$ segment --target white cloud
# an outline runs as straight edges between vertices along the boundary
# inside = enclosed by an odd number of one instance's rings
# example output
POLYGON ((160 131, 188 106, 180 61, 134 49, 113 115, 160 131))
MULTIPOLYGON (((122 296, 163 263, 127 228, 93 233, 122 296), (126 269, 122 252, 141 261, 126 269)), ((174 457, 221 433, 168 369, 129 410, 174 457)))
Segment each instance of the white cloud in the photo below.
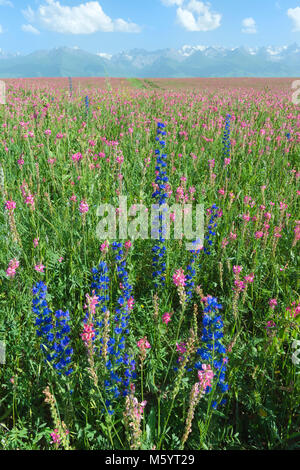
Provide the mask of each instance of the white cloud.
POLYGON ((9 0, 0 0, 0 6, 8 6, 13 7, 13 3, 9 0))
POLYGON ((108 60, 110 60, 112 58, 112 54, 110 54, 102 52, 102 53, 100 52, 96 54, 98 56, 102 58, 104 58, 108 60))
POLYGON ((190 31, 208 31, 213 30, 219 27, 221 23, 221 19, 222 15, 218 13, 211 10, 211 6, 209 3, 205 3, 201 1, 191 0, 185 8, 178 7, 177 12, 177 18, 179 23, 186 29, 190 31))
POLYGON ((59 1, 53 0, 46 0, 46 4, 40 5, 35 12, 30 6, 22 12, 29 23, 36 23, 48 30, 64 34, 91 34, 98 31, 107 32, 130 32, 135 33, 140 32, 140 27, 136 24, 120 19, 113 20, 109 16, 105 14, 101 6, 98 1, 92 1, 75 6, 62 6, 59 1))
POLYGON ((247 18, 245 18, 242 22, 242 27, 243 25, 242 32, 244 33, 253 34, 257 33, 257 28, 255 20, 251 17, 247 18))
POLYGON ((37 35, 40 34, 40 31, 34 27, 30 24, 23 24, 21 28, 22 30, 22 31, 30 33, 37 35))
POLYGON ((300 31, 300 7, 297 7, 293 9, 292 8, 288 9, 287 12, 288 17, 292 20, 294 28, 293 29, 294 32, 299 31, 300 31))
POLYGON ((4 33, 3 32, 3 28, 1 24, 0 25, 0 34, 4 33))
POLYGON ((172 6, 176 5, 177 6, 181 6, 184 2, 186 0, 161 0, 164 5, 167 6, 172 6))

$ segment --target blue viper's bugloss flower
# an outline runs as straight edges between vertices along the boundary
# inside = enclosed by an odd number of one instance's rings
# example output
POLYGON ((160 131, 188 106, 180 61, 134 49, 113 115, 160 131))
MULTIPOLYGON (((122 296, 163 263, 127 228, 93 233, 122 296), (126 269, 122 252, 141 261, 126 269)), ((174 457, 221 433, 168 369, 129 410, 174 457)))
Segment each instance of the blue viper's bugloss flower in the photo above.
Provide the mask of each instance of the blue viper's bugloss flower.
MULTIPOLYGON (((214 203, 209 210, 211 216, 209 221, 208 228, 208 235, 205 235, 204 239, 206 240, 206 244, 210 246, 214 245, 213 244, 213 238, 210 238, 210 236, 213 237, 216 235, 215 229, 217 228, 217 224, 215 220, 216 219, 220 216, 219 208, 214 203)), ((211 253, 207 246, 204 246, 204 250, 203 248, 205 254, 210 255, 211 253)))
MULTIPOLYGON (((157 243, 152 248, 153 255, 152 262, 152 266, 154 270, 152 275, 154 280, 154 284, 155 288, 165 285, 165 277, 166 265, 165 261, 166 255, 166 248, 164 244, 165 240, 164 238, 166 230, 165 217, 164 211, 159 209, 167 202, 168 195, 165 191, 166 187, 165 183, 168 183, 168 178, 166 175, 166 161, 167 155, 157 149, 155 150, 156 160, 156 165, 155 169, 157 174, 156 177, 155 182, 158 187, 152 196, 156 201, 155 207, 159 212, 159 214, 154 222, 157 228, 152 232, 152 236, 158 239, 157 243)), ((160 139, 167 134, 163 129, 165 128, 165 124, 158 122, 157 125, 157 135, 156 140, 160 145, 162 150, 166 146, 166 142, 160 139)))
MULTIPOLYGON (((195 365, 195 369, 202 370, 202 364, 210 365, 214 373, 214 377, 213 386, 216 382, 216 391, 222 394, 226 392, 229 387, 225 380, 225 375, 228 359, 226 356, 226 350, 221 341, 224 335, 223 332, 223 323, 221 315, 219 315, 219 310, 222 309, 222 305, 218 303, 218 301, 215 297, 208 296, 206 300, 206 305, 204 309, 203 323, 202 338, 201 336, 202 346, 197 351, 197 355, 201 358, 195 365)), ((211 393, 212 388, 207 386, 206 393, 211 393)), ((218 403, 214 402, 212 407, 217 408, 218 403)), ((225 400, 221 400, 219 404, 223 404, 225 400)))
POLYGON ((110 281, 107 264, 103 260, 99 264, 98 268, 93 268, 92 270, 93 278, 91 286, 92 295, 96 293, 99 303, 97 307, 100 307, 102 312, 105 313, 107 310, 107 305, 109 301, 109 287, 110 281))
POLYGON ((85 96, 85 103, 86 111, 88 114, 89 108, 89 97, 87 96, 85 96))
MULTIPOLYGON (((119 285, 122 285, 116 299, 115 313, 110 320, 110 336, 107 345, 107 359, 105 366, 107 372, 104 384, 107 398, 107 409, 110 414, 113 414, 114 401, 121 396, 126 396, 128 393, 130 382, 136 378, 135 367, 135 362, 132 356, 127 352, 126 337, 129 333, 130 306, 133 302, 132 293, 132 287, 129 280, 124 252, 122 243, 114 242, 112 248, 116 265, 116 269, 119 285)), ((109 299, 109 289, 110 281, 106 262, 101 262, 98 267, 92 270, 93 274, 92 290, 98 298, 99 302, 96 311, 100 308, 104 314, 107 310, 107 306, 109 299)), ((103 319, 100 323, 96 323, 99 329, 103 329, 104 324, 103 319)), ((103 344, 103 338, 101 338, 99 343, 103 344)), ((100 355, 102 355, 102 350, 100 347, 100 355)))
MULTIPOLYGON (((191 258, 189 263, 187 267, 187 272, 189 273, 185 276, 186 278, 186 288, 185 286, 187 296, 186 297, 186 302, 190 302, 192 299, 195 283, 194 284, 194 279, 196 275, 196 268, 195 270, 196 261, 198 258, 200 252, 199 248, 198 250, 190 250, 191 254, 191 258)), ((199 239, 192 243, 199 244, 199 239)))
POLYGON ((70 339, 68 335, 70 332, 70 328, 69 324, 70 316, 68 311, 64 312, 61 310, 56 311, 54 317, 51 310, 48 307, 46 298, 47 292, 47 286, 42 282, 38 282, 32 289, 33 295, 32 306, 32 310, 35 315, 36 336, 40 339, 40 346, 45 356, 45 361, 50 362, 59 375, 63 374, 69 376, 74 370, 70 367, 73 350, 69 345, 70 339))
POLYGON ((225 158, 230 158, 231 143, 230 140, 230 129, 231 115, 229 114, 227 114, 225 120, 225 128, 223 137, 222 141, 223 145, 223 165, 224 163, 225 158))

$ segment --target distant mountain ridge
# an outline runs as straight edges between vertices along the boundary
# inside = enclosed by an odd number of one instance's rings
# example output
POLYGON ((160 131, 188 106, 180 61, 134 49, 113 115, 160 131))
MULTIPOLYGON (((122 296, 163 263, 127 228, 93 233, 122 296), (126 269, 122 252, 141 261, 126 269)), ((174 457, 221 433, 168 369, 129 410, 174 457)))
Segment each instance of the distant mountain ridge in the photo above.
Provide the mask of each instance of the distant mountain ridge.
POLYGON ((165 49, 154 51, 148 51, 138 48, 125 52, 114 54, 108 54, 104 52, 95 54, 84 51, 78 48, 72 48, 62 47, 50 50, 37 51, 27 55, 14 54, 5 54, 0 48, 0 78, 51 77, 80 76, 94 77, 105 76, 115 77, 160 78, 224 77, 296 77, 300 75, 300 47, 295 43, 289 46, 252 48, 240 47, 230 49, 219 46, 192 46, 186 45, 179 49, 165 49))

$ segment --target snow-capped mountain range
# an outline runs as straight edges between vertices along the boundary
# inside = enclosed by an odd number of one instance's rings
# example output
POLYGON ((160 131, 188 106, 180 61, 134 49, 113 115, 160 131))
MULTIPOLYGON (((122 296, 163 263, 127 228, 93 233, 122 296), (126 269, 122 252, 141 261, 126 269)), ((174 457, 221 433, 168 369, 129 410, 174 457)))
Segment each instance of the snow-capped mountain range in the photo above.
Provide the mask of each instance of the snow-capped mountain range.
POLYGON ((178 49, 166 49, 151 51, 138 48, 114 54, 101 50, 95 54, 84 51, 77 47, 71 48, 63 47, 50 50, 38 51, 27 55, 15 54, 7 54, 0 48, 0 78, 56 76, 91 76, 172 78, 205 77, 235 77, 239 76, 250 77, 300 77, 300 45, 294 44, 278 47, 271 46, 256 48, 244 47, 226 48, 221 46, 185 45, 178 49))

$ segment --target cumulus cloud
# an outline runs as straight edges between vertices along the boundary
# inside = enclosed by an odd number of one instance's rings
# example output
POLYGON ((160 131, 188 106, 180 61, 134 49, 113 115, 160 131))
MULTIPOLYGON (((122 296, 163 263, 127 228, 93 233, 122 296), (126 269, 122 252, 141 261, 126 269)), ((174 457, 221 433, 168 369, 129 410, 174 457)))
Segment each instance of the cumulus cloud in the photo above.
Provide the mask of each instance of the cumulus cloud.
POLYGON ((243 25, 242 32, 245 33, 253 34, 257 33, 257 28, 255 20, 251 17, 247 18, 245 18, 242 22, 242 27, 243 25))
POLYGON ((205 3, 201 1, 192 0, 183 8, 179 7, 177 10, 177 20, 183 27, 189 31, 208 31, 216 29, 220 26, 221 22, 222 15, 218 13, 211 10, 211 6, 209 3, 205 3))
POLYGON ((172 6, 176 5, 177 6, 181 6, 184 2, 184 0, 161 0, 163 4, 163 5, 168 6, 172 6))
POLYGON ((23 24, 21 28, 22 30, 22 31, 30 33, 37 35, 40 34, 40 31, 34 27, 30 24, 23 24))
POLYGON ((292 20, 294 28, 293 29, 294 32, 299 31, 300 31, 300 7, 297 7, 293 9, 291 8, 288 9, 287 12, 288 17, 292 20))
POLYGON ((35 23, 48 30, 64 34, 91 34, 98 31, 107 32, 120 32, 135 33, 140 32, 140 27, 136 24, 120 19, 113 20, 109 16, 105 14, 101 6, 98 1, 92 1, 74 6, 62 6, 59 1, 53 0, 46 0, 46 4, 40 5, 35 12, 30 6, 22 12, 29 23, 35 23))

